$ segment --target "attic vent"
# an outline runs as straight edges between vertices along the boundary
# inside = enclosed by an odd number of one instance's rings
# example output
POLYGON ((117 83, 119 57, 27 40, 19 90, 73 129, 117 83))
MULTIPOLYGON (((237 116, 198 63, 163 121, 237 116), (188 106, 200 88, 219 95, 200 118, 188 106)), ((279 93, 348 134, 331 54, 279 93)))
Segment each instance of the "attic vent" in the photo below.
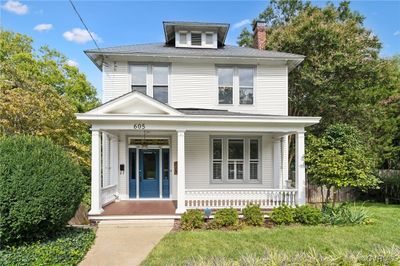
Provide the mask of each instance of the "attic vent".
POLYGON ((201 39, 202 34, 200 33, 193 33, 192 31, 191 36, 191 45, 196 46, 201 46, 202 38, 201 39))

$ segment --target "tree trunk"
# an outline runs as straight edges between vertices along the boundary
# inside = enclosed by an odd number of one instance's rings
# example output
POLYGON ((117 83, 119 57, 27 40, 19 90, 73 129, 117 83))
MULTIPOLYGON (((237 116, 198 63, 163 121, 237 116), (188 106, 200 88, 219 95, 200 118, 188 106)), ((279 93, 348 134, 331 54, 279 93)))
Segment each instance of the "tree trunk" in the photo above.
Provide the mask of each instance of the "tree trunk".
POLYGON ((333 189, 333 197, 332 206, 334 209, 336 201, 336 196, 337 190, 334 186, 333 189))
POLYGON ((331 186, 327 186, 327 192, 325 202, 325 204, 328 204, 329 202, 331 191, 331 186))
POLYGON ((324 186, 322 185, 320 186, 321 194, 322 203, 324 206, 324 186))

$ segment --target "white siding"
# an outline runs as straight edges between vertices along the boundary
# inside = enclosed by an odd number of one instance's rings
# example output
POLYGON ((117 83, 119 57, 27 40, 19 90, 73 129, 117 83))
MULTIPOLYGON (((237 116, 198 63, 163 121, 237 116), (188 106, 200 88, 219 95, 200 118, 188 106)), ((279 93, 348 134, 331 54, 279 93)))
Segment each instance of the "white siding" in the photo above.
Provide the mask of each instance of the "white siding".
POLYGON ((108 62, 104 64, 103 69, 103 97, 102 101, 105 102, 109 101, 130 91, 130 84, 131 80, 128 71, 128 62, 117 62, 111 61, 113 62, 108 62))
POLYGON ((272 188, 273 177, 272 172, 272 141, 271 136, 263 135, 262 140, 262 182, 257 184, 253 183, 243 184, 216 184, 210 183, 210 133, 190 132, 186 132, 186 139, 185 151, 186 157, 186 189, 200 189, 223 188, 272 188))
MULTIPOLYGON (((287 68, 285 65, 279 66, 273 66, 259 65, 256 67, 254 88, 254 105, 238 105, 239 93, 236 89, 234 92, 234 105, 218 105, 218 94, 216 68, 215 63, 189 63, 173 62, 171 67, 169 83, 170 105, 176 108, 197 108, 224 109, 232 111, 261 114, 282 115, 287 115, 288 107, 287 74, 287 68)), ((116 62, 112 61, 107 63, 103 71, 103 103, 130 91, 130 76, 127 62, 116 62)))

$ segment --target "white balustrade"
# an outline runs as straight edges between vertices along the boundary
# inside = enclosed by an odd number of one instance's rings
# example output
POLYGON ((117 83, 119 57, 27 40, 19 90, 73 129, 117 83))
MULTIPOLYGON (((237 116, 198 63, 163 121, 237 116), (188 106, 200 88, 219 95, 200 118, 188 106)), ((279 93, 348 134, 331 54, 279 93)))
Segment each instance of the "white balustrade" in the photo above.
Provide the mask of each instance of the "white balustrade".
POLYGON ((101 200, 102 206, 103 206, 113 201, 117 198, 116 193, 117 195, 117 185, 112 185, 101 189, 101 200))
POLYGON ((186 189, 185 198, 185 205, 187 209, 200 209, 209 208, 214 209, 231 207, 240 209, 245 207, 249 204, 258 204, 262 208, 272 208, 280 206, 284 204, 290 206, 296 206, 296 189, 186 189))

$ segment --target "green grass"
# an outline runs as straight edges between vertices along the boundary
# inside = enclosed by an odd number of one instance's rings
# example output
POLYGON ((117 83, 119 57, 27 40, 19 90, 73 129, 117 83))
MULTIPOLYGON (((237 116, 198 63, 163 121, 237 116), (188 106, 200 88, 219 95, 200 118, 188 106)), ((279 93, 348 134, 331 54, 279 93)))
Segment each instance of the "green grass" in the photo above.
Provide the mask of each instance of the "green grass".
POLYGON ((213 231, 171 232, 157 245, 143 263, 145 265, 157 265, 180 264, 198 258, 220 257, 237 260, 244 256, 250 256, 261 257, 265 255, 266 250, 278 250, 290 255, 302 252, 308 252, 312 249, 321 254, 328 255, 334 252, 358 252, 367 253, 377 247, 385 247, 400 246, 400 205, 366 204, 365 207, 374 223, 369 225, 341 226, 327 226, 323 225, 313 226, 282 226, 271 229, 263 228, 246 228, 240 231, 213 231))
POLYGON ((83 258, 93 243, 95 236, 94 230, 89 229, 67 228, 64 231, 60 232, 53 237, 44 241, 36 242, 15 247, 0 249, 0 265, 13 265, 17 266, 28 265, 77 265, 83 258))

